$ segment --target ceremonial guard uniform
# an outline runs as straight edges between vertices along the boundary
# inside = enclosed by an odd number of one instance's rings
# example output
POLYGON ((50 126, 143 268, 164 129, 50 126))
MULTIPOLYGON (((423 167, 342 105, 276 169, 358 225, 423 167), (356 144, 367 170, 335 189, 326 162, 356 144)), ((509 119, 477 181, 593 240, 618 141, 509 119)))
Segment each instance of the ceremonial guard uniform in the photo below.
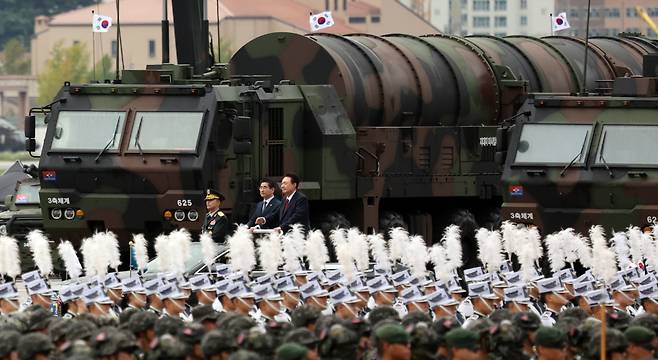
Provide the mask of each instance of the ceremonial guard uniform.
MULTIPOLYGON (((213 240, 217 243, 223 243, 228 232, 229 228, 229 221, 225 214, 218 209, 214 211, 206 214, 202 227, 202 231, 210 233, 213 240)), ((206 203, 209 201, 213 201, 217 200, 221 203, 225 198, 223 194, 208 188, 205 199, 206 203)))

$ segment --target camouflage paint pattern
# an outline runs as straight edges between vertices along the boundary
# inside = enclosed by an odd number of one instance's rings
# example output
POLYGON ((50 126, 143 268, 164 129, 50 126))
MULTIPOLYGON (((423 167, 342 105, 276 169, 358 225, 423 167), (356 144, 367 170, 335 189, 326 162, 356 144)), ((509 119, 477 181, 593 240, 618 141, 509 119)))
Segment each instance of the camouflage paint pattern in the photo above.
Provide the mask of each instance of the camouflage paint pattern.
POLYGON ((604 224, 607 231, 622 230, 631 225, 641 226, 655 222, 658 215, 658 186, 656 166, 609 164, 612 175, 598 159, 602 144, 603 126, 608 125, 647 125, 656 126, 656 116, 658 108, 658 78, 620 78, 615 81, 614 92, 609 96, 569 96, 537 95, 529 101, 527 107, 533 114, 527 122, 519 122, 510 130, 508 154, 502 178, 504 199, 501 212, 502 219, 537 225, 545 235, 568 227, 573 227, 584 233, 593 224, 604 224), (584 153, 584 164, 577 163, 562 173, 567 164, 557 164, 550 166, 539 164, 515 164, 515 157, 519 150, 521 131, 527 124, 586 124, 592 126, 590 139, 584 153))
POLYGON ((564 54, 544 40, 513 36, 500 41, 485 37, 463 38, 441 35, 414 36, 395 34, 380 37, 364 34, 344 36, 326 34, 300 35, 288 33, 273 33, 256 38, 237 51, 227 67, 217 65, 204 75, 194 77, 191 66, 165 64, 124 72, 122 84, 66 85, 57 96, 64 101, 53 105, 40 162, 44 227, 54 236, 76 241, 98 229, 115 230, 125 244, 131 233, 144 232, 150 237, 182 226, 198 232, 205 210, 203 195, 205 188, 215 188, 227 195, 221 209, 231 216, 232 223, 245 222, 252 204, 259 200, 257 188, 262 176, 279 180, 287 172, 297 172, 303 180, 299 188, 309 196, 313 216, 337 211, 346 215, 352 224, 367 230, 378 230, 380 213, 393 209, 413 217, 428 240, 438 227, 438 219, 461 207, 478 212, 497 207, 502 196, 499 185, 501 173, 494 159, 498 125, 518 112, 530 91, 569 92, 578 88, 578 74, 564 54), (202 126, 195 151, 186 153, 173 151, 143 152, 128 150, 138 111, 171 112, 191 111, 204 113, 202 126), (64 110, 87 111, 120 111, 126 114, 118 150, 106 152, 95 161, 99 151, 52 151, 52 143, 58 132, 58 115, 64 110), (165 220, 163 215, 166 210, 198 211, 199 220, 165 220), (85 215, 69 220, 51 218, 52 208, 83 210, 85 215))

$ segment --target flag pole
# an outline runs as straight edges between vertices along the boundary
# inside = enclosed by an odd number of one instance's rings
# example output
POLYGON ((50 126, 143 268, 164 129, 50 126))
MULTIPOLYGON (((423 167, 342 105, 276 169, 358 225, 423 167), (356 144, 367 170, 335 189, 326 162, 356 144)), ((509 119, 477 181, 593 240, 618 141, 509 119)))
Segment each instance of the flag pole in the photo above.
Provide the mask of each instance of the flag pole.
POLYGON ((583 73, 583 82, 581 91, 581 95, 587 96, 586 81, 587 83, 587 67, 589 48, 589 33, 591 6, 591 0, 588 0, 587 11, 586 29, 585 46, 584 68, 583 73))
POLYGON ((554 35, 553 26, 554 21, 553 14, 551 13, 549 14, 550 18, 550 26, 551 36, 553 36, 554 35))
POLYGON ((92 60, 92 66, 93 70, 92 81, 95 82, 96 80, 96 70, 95 51, 95 32, 93 26, 94 15, 95 13, 93 9, 92 12, 92 60))

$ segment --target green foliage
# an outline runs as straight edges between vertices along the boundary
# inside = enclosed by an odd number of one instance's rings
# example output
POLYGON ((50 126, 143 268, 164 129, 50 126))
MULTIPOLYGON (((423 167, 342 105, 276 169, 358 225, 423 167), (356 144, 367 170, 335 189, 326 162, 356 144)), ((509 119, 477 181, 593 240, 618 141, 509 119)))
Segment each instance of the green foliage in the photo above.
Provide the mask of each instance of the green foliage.
POLYGON ((96 80, 102 82, 103 80, 110 79, 110 80, 114 79, 115 70, 113 66, 113 59, 109 55, 105 54, 95 65, 95 76, 94 73, 94 69, 90 69, 89 73, 87 76, 87 80, 96 80))
POLYGON ((38 104, 42 105, 51 102, 65 81, 69 81, 72 83, 82 83, 88 81, 90 74, 89 65, 89 53, 85 46, 81 44, 75 44, 69 47, 63 47, 61 40, 53 47, 51 59, 48 61, 44 71, 38 76, 39 92, 38 104))
MULTIPOLYGON (((223 38, 221 38, 220 41, 220 63, 227 63, 230 59, 233 53, 232 47, 230 41, 223 38)), ((217 54, 217 49, 215 49, 215 54, 217 54)))
POLYGON ((17 38, 25 47, 29 46, 29 42, 34 32, 34 20, 36 16, 43 15, 51 16, 63 12, 81 7, 95 4, 96 0, 59 0, 55 1, 51 0, 0 0, 0 40, 0 44, 5 44, 10 38, 17 38))
POLYGON ((30 73, 30 60, 26 49, 18 38, 12 38, 5 43, 4 46, 2 66, 0 69, 0 74, 15 75, 22 75, 30 73))

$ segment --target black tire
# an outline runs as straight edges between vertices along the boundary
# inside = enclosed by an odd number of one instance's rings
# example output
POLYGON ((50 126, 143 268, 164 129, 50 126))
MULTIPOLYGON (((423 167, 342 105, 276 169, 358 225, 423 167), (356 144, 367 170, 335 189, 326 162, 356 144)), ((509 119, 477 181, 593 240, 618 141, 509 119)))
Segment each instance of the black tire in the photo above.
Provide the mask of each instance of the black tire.
POLYGON ((321 216, 320 225, 320 229, 323 233, 325 237, 325 240, 329 254, 330 261, 337 262, 334 248, 331 243, 329 239, 329 235, 332 230, 339 228, 343 228, 348 229, 351 227, 351 223, 347 219, 344 214, 337 212, 329 212, 321 216))
POLYGON ((390 229, 398 227, 401 227, 408 230, 408 225, 401 214, 397 212, 387 211, 382 214, 380 218, 380 230, 383 234, 387 235, 390 229))
POLYGON ((489 230, 495 230, 499 229, 502 223, 501 218, 500 211, 500 207, 492 209, 482 217, 480 222, 481 226, 489 230))

